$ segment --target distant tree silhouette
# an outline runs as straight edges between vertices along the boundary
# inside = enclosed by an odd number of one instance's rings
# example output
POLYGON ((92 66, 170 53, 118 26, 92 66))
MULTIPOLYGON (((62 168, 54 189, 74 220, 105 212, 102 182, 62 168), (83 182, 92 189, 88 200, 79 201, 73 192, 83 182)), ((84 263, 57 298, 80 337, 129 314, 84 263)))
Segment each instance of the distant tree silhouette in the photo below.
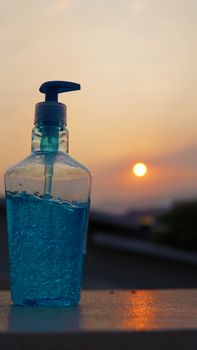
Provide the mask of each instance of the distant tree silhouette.
POLYGON ((154 240, 160 243, 177 246, 183 248, 197 251, 197 199, 189 202, 183 202, 175 203, 172 209, 168 212, 157 217, 158 222, 162 224, 165 229, 163 232, 157 232, 154 236, 154 240))

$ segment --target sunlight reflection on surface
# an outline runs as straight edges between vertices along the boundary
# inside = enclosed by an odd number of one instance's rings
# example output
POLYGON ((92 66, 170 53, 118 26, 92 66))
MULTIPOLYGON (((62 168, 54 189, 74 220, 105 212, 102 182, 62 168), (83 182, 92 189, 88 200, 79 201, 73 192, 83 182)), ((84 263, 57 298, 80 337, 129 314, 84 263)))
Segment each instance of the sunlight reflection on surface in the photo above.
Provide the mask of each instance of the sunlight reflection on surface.
POLYGON ((123 328, 128 329, 133 328, 133 326, 136 330, 147 329, 154 323, 155 315, 155 306, 154 308, 155 301, 154 294, 150 291, 139 291, 136 297, 136 294, 132 293, 131 294, 127 294, 125 305, 126 308, 123 309, 123 315, 122 324, 123 328))

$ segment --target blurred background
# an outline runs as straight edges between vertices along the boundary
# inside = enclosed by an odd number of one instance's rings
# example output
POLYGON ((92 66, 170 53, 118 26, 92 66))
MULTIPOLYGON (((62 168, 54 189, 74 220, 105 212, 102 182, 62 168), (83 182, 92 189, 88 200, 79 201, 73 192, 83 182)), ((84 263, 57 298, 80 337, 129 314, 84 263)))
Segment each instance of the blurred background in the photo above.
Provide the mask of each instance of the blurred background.
POLYGON ((0 288, 9 288, 3 175, 6 168, 24 158, 30 151, 35 104, 43 99, 38 89, 42 82, 50 80, 70 80, 81 84, 82 91, 61 96, 61 101, 68 106, 68 127, 70 131, 70 155, 91 169, 93 174, 92 200, 85 271, 84 288, 186 288, 197 287, 196 269, 197 265, 197 60, 197 24, 196 20, 197 4, 196 0, 110 0, 106 1, 72 0, 12 1, 0 1, 1 92, 0 115, 1 120, 0 141, 0 185, 1 201, 0 288))

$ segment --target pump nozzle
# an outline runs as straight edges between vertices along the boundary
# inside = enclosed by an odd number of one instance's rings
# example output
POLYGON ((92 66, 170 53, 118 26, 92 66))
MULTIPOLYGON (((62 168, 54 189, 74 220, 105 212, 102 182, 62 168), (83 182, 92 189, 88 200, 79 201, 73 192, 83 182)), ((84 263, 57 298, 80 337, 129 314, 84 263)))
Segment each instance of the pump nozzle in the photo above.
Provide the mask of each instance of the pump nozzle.
POLYGON ((49 81, 44 83, 40 86, 40 87, 39 91, 44 94, 45 94, 45 101, 49 101, 58 102, 58 94, 60 93, 78 90, 80 90, 80 84, 74 83, 75 82, 59 81, 49 81))

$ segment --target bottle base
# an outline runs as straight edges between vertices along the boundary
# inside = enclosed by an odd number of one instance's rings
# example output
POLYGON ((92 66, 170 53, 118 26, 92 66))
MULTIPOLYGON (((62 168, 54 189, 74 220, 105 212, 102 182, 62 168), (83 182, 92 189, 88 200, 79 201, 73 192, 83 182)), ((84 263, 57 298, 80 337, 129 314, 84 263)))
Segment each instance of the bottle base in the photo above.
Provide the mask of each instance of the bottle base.
POLYGON ((32 299, 26 298, 22 300, 15 300, 15 298, 12 298, 13 303, 14 305, 25 306, 36 306, 55 307, 67 307, 80 305, 79 304, 80 301, 75 299, 71 300, 66 299, 62 297, 58 297, 60 298, 52 298, 54 299, 46 298, 38 298, 32 299))

